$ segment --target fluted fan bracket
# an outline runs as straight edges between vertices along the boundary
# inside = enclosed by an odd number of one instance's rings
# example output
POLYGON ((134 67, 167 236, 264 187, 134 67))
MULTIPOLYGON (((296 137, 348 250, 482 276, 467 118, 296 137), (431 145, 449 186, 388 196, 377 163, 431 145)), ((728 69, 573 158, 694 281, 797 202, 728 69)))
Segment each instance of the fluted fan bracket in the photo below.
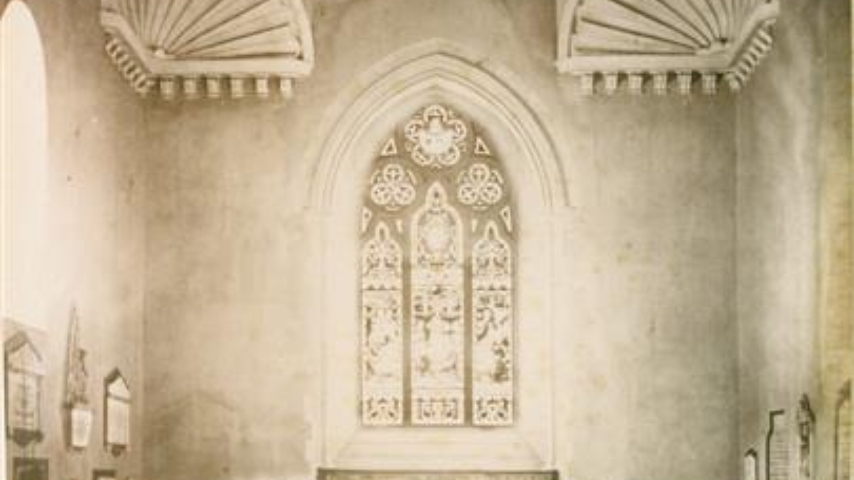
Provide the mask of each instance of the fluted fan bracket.
POLYGON ((310 74, 314 61, 313 43, 309 22, 300 0, 102 0, 100 19, 106 36, 106 51, 120 73, 140 95, 154 94, 168 100, 180 97, 188 99, 255 96, 265 98, 275 96, 287 98, 292 95, 293 80, 310 74))
POLYGON ((772 28, 779 14, 779 0, 559 0, 561 22, 559 28, 557 69, 581 78, 582 92, 612 94, 622 90, 637 94, 649 92, 661 95, 675 91, 687 95, 698 89, 707 94, 717 93, 724 82, 732 92, 740 90, 763 58, 767 55, 773 44, 772 28))

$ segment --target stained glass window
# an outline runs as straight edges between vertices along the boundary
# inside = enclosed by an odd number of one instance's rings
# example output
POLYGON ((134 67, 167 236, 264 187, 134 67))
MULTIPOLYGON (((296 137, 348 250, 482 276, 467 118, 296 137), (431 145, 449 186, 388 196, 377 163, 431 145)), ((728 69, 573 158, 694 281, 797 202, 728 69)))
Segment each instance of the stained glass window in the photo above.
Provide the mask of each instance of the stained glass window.
POLYGON ((513 289, 514 232, 510 193, 500 164, 479 127, 443 105, 430 105, 420 110, 384 143, 373 164, 363 204, 361 230, 361 415, 363 424, 373 426, 405 425, 426 426, 449 425, 497 426, 511 425, 514 417, 514 338, 513 289))

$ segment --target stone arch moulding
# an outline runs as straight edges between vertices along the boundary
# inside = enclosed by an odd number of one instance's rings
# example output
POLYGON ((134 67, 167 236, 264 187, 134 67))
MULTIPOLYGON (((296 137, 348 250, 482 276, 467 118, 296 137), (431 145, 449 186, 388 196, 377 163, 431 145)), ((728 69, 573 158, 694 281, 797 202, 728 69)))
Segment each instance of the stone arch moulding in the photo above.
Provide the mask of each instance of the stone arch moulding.
POLYGON ((568 205, 569 199, 566 179, 548 131, 541 118, 547 110, 531 90, 509 70, 459 45, 438 38, 407 47, 385 58, 354 82, 354 86, 343 92, 327 112, 320 130, 328 133, 308 150, 319 159, 311 184, 310 203, 313 210, 326 211, 337 201, 334 197, 341 167, 345 160, 342 154, 353 147, 351 139, 380 114, 379 109, 400 102, 402 98, 425 92, 446 90, 460 92, 471 100, 487 106, 494 115, 499 115, 507 125, 516 142, 524 146, 529 166, 536 172, 537 182, 530 187, 537 187, 543 203, 550 211, 558 210, 568 205))
POLYGON ((315 142, 306 153, 319 161, 309 190, 315 252, 320 272, 314 303, 320 318, 314 333, 319 348, 316 359, 321 368, 314 413, 314 462, 316 467, 361 470, 492 470, 523 471, 552 469, 565 463, 556 457, 557 422, 553 422, 555 360, 553 303, 559 296, 556 271, 560 252, 561 219, 568 201, 565 180, 549 135, 519 92, 525 92, 508 72, 448 42, 433 40, 407 48, 382 60, 339 96, 328 111, 315 142), (513 427, 487 429, 472 427, 435 428, 369 427, 360 424, 359 392, 359 226, 365 181, 377 153, 393 129, 430 102, 446 104, 478 124, 492 138, 492 147, 500 153, 510 183, 514 186, 518 228, 517 311, 517 377, 518 413, 513 427))
POLYGON ((293 79, 307 76, 313 68, 314 54, 311 26, 301 0, 177 0, 171 1, 133 0, 101 0, 100 20, 107 37, 105 49, 121 74, 141 96, 157 89, 163 99, 170 100, 179 96, 189 99, 202 97, 219 98, 227 93, 232 99, 250 95, 266 98, 276 89, 285 99, 292 95, 293 79))
POLYGON ((649 91, 662 96, 674 89, 684 95, 691 94, 696 82, 705 95, 717 93, 719 83, 724 82, 734 92, 738 92, 773 45, 772 28, 779 14, 781 0, 556 0, 559 13, 557 56, 557 68, 562 73, 568 73, 581 77, 582 92, 589 95, 596 92, 597 77, 602 79, 600 91, 610 95, 623 87, 634 95, 649 91))

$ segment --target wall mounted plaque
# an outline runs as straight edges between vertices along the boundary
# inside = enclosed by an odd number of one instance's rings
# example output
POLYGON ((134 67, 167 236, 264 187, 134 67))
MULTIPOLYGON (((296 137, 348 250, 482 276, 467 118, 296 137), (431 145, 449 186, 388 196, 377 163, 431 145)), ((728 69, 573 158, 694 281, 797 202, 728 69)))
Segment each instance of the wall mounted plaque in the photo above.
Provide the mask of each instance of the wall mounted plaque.
POLYGON ((789 480, 790 460, 788 436, 788 428, 785 410, 776 410, 769 413, 769 428, 766 440, 766 480, 789 480))
POLYGON ((67 431, 69 445, 73 448, 82 449, 88 447, 92 426, 93 416, 89 407, 88 386, 88 372, 86 366, 86 351, 79 346, 79 319, 76 308, 72 307, 70 315, 70 321, 67 354, 65 396, 65 405, 67 413, 67 431))
POLYGON ((128 383, 119 370, 115 369, 105 379, 105 387, 104 410, 105 414, 104 425, 104 437, 105 447, 115 455, 119 454, 128 449, 130 444, 131 393, 128 383))
POLYGON ((801 398, 797 415, 798 431, 798 447, 799 461, 798 465, 799 477, 802 480, 808 480, 812 478, 813 467, 812 462, 812 443, 815 424, 815 415, 811 407, 808 396, 805 393, 801 398))
POLYGON ((20 330, 7 340, 4 345, 6 393, 5 404, 6 412, 6 428, 7 436, 20 446, 25 447, 31 443, 43 440, 41 412, 42 390, 42 380, 45 374, 45 364, 40 353, 25 330, 20 330))
POLYGON ((745 453, 743 461, 743 480, 758 480, 759 478, 758 452, 752 448, 745 453))
POLYGON ((72 447, 81 449, 88 446, 92 428, 93 419, 93 415, 90 410, 83 408, 72 408, 69 413, 70 427, 70 443, 72 447))
POLYGON ((843 385, 837 400, 835 415, 834 438, 834 480, 852 480, 852 464, 854 460, 852 453, 854 434, 854 428, 852 428, 852 421, 854 421, 854 412, 852 412, 852 385, 850 380, 843 385))

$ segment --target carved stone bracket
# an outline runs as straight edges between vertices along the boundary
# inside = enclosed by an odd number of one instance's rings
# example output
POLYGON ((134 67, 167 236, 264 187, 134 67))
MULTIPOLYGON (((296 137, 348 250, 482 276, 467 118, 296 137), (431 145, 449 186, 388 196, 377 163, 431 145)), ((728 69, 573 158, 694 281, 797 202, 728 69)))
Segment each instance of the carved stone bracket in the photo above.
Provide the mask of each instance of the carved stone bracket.
POLYGON ((623 89, 633 94, 649 92, 660 96, 674 91, 687 96, 697 89, 706 94, 715 94, 724 82, 733 93, 740 90, 763 58, 767 55, 773 44, 772 28, 779 14, 780 0, 557 0, 560 14, 557 67, 559 71, 580 77, 584 94, 602 93, 609 95, 623 89))
POLYGON ((107 37, 105 50, 122 75, 141 96, 157 91, 162 98, 170 100, 180 96, 187 99, 255 96, 267 99, 275 93, 287 99, 293 95, 293 79, 307 76, 313 67, 314 55, 310 25, 301 0, 102 0, 100 18, 107 37))

